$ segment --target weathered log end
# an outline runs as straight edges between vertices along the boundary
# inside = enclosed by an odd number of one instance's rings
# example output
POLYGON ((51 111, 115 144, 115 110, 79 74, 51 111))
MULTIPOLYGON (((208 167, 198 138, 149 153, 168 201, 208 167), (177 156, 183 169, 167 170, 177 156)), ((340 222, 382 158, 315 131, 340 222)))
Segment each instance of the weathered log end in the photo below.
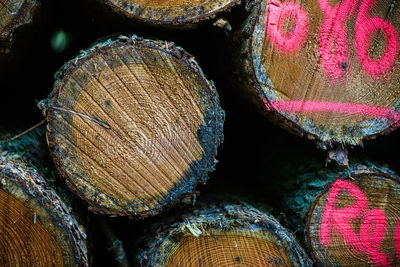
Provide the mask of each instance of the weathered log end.
POLYGON ((45 188, 45 180, 32 168, 16 162, 0 157, 0 244, 0 266, 88 266, 88 259, 85 241, 86 236, 84 231, 73 217, 60 198, 52 191, 45 188))
POLYGON ((337 178, 334 182, 329 184, 316 198, 306 217, 306 237, 309 251, 316 263, 321 266, 397 266, 400 262, 400 227, 399 223, 400 209, 400 178, 387 169, 379 168, 372 168, 361 165, 345 176, 337 178))
POLYGON ((281 226, 276 219, 253 208, 234 205, 227 205, 222 208, 215 208, 196 211, 185 219, 183 223, 176 223, 166 231, 161 228, 153 241, 148 243, 148 249, 139 254, 139 259, 141 266, 232 266, 236 265, 253 266, 311 266, 311 261, 289 232, 281 226))
POLYGON ((191 193, 196 184, 207 180, 208 174, 215 166, 217 149, 223 138, 222 132, 224 116, 215 87, 205 76, 193 58, 182 49, 172 43, 144 40, 134 36, 130 38, 121 36, 119 40, 106 42, 86 51, 83 55, 67 63, 61 71, 47 106, 48 133, 47 137, 57 166, 71 188, 79 195, 90 203, 94 211, 123 215, 143 217, 156 214, 168 206, 178 201, 183 194, 191 193))
POLYGON ((31 21, 32 12, 37 4, 35 0, 6 0, 0 2, 0 40, 5 38, 14 30, 18 27, 31 21))
POLYGON ((336 1, 271 1, 257 1, 245 29, 250 36, 246 45, 247 70, 253 81, 259 104, 264 106, 264 110, 270 111, 272 116, 285 127, 327 144, 334 143, 357 145, 364 139, 372 138, 379 134, 386 133, 398 127, 400 118, 399 107, 400 93, 399 86, 400 70, 399 65, 400 61, 399 54, 400 5, 396 2, 374 1, 350 1, 343 4, 336 1))
POLYGON ((215 17, 215 15, 235 5, 240 3, 240 0, 217 0, 213 1, 199 0, 155 0, 157 1, 149 0, 105 0, 105 3, 117 12, 129 17, 151 22, 157 24, 174 24, 176 25, 186 23, 195 23, 199 21, 215 17))

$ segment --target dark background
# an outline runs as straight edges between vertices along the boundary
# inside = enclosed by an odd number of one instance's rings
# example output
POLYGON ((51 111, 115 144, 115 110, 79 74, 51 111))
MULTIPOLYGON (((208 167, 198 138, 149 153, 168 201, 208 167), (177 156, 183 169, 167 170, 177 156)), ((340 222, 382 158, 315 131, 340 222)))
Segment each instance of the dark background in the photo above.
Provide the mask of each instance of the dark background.
MULTIPOLYGON (((77 55, 80 50, 88 48, 100 38, 116 34, 137 35, 141 37, 172 41, 177 45, 182 47, 196 58, 208 78, 214 81, 219 94, 222 106, 226 113, 226 119, 224 128, 225 140, 219 151, 216 171, 212 173, 206 186, 200 186, 201 196, 217 192, 232 195, 249 196, 260 202, 264 202, 273 206, 281 200, 283 193, 275 190, 280 181, 280 175, 285 172, 284 163, 289 161, 306 165, 310 157, 320 163, 321 167, 325 164, 326 152, 317 148, 316 144, 291 134, 274 125, 257 113, 252 103, 246 101, 233 73, 232 57, 235 50, 240 49, 233 43, 233 32, 237 31, 247 15, 243 6, 235 7, 225 16, 232 25, 234 31, 228 32, 212 25, 213 21, 201 22, 196 29, 174 30, 163 28, 156 28, 126 19, 105 8, 100 1, 88 0, 58 0, 48 1, 42 0, 31 24, 20 28, 14 32, 9 53, 0 56, 1 105, 0 127, 5 130, 16 131, 28 128, 42 120, 42 115, 36 106, 36 102, 47 97, 52 89, 54 81, 54 74, 64 63, 77 55), (60 30, 66 32, 69 37, 66 47, 61 51, 55 51, 50 44, 52 38, 60 30)), ((364 156, 388 166, 399 174, 400 162, 398 158, 400 132, 396 130, 389 135, 379 137, 349 151, 349 158, 364 156)), ((126 218, 110 218, 104 216, 105 220, 110 223, 131 256, 135 253, 135 241, 143 234, 147 225, 158 218, 141 221, 132 221, 126 218)), ((86 213, 86 227, 89 234, 89 242, 94 244, 92 255, 96 266, 114 264, 112 257, 106 249, 104 236, 93 222, 103 216, 86 213)), ((86 204, 77 200, 86 211, 86 204)))

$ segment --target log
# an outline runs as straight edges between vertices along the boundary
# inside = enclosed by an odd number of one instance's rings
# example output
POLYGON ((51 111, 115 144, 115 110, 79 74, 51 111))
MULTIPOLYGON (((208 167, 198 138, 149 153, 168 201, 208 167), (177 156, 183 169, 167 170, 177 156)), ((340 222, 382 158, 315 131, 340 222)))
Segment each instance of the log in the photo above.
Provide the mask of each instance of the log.
POLYGON ((105 0, 105 3, 111 7, 115 11, 128 17, 137 19, 155 24, 174 25, 189 24, 187 23, 193 24, 203 20, 213 18, 218 14, 240 3, 240 0, 217 0, 213 1, 197 0, 193 1, 183 0, 159 0, 155 1, 147 0, 105 0))
POLYGON ((140 266, 231 266, 235 265, 252 266, 312 266, 312 262, 290 233, 280 225, 278 221, 271 216, 263 213, 251 206, 245 207, 241 205, 224 205, 219 208, 215 207, 195 210, 191 213, 183 215, 181 222, 169 223, 164 220, 138 256, 140 266))
POLYGON ((172 43, 151 41, 132 36, 132 38, 122 37, 114 41, 109 40, 85 51, 82 55, 68 62, 59 73, 49 100, 42 101, 40 104, 47 115, 47 138, 55 162, 60 173, 65 179, 70 188, 89 203, 93 211, 138 218, 154 215, 178 201, 183 194, 191 193, 196 184, 206 182, 208 172, 214 169, 217 149, 223 138, 223 127, 224 113, 220 106, 217 92, 212 82, 207 79, 193 57, 172 43))
POLYGON ((30 22, 34 9, 37 5, 36 0, 4 0, 0 2, 0 39, 6 39, 9 34, 13 32, 17 28, 22 25, 30 22))
POLYGON ((50 189, 46 188, 46 182, 39 174, 36 169, 21 162, 0 157, 0 241, 0 266, 89 266, 86 245, 86 235, 84 229, 80 226, 67 207, 56 193, 50 189))
POLYGON ((332 171, 324 170, 300 175, 297 180, 301 185, 294 194, 287 192, 288 197, 285 202, 289 210, 296 214, 299 221, 304 215, 305 231, 305 237, 308 251, 317 266, 398 266, 400 261, 398 252, 400 248, 400 227, 399 223, 400 209, 400 178, 387 168, 379 167, 371 163, 351 165, 349 170, 341 171, 332 171))
POLYGON ((251 12, 240 35, 243 41, 240 62, 243 79, 242 85, 250 93, 252 98, 267 116, 285 128, 328 145, 334 143, 353 145, 360 145, 364 139, 373 138, 379 134, 387 133, 398 127, 400 116, 398 103, 400 98, 399 84, 400 70, 399 66, 400 6, 398 2, 389 1, 368 0, 339 2, 319 1, 286 1, 270 0, 268 1, 252 1, 248 7, 251 12))

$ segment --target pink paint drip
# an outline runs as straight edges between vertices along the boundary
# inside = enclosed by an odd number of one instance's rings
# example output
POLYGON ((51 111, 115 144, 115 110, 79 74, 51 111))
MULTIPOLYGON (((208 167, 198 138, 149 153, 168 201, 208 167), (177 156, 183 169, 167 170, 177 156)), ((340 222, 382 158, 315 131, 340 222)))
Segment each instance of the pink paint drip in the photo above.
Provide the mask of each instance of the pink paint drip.
POLYGON ((328 247, 332 242, 331 235, 333 229, 336 229, 343 238, 345 243, 356 252, 362 254, 366 254, 372 263, 379 266, 387 266, 391 264, 390 259, 380 250, 386 231, 386 218, 384 213, 380 209, 375 208, 368 211, 368 202, 366 197, 360 189, 352 183, 338 178, 332 186, 329 192, 322 217, 320 231, 320 241, 323 246, 328 247), (338 199, 341 192, 344 192, 354 198, 354 204, 345 207, 338 208, 338 199), (360 228, 360 232, 358 235, 352 226, 352 222, 362 217, 362 222, 360 228))
POLYGON ((398 42, 395 28, 390 23, 379 17, 368 17, 368 13, 376 4, 377 0, 364 0, 361 4, 356 20, 355 27, 355 42, 356 50, 362 66, 367 73, 376 76, 381 76, 385 74, 393 64, 396 58, 398 49, 398 42), (368 54, 368 50, 370 46, 370 42, 373 34, 378 32, 379 30, 383 32, 386 38, 386 48, 383 56, 379 59, 375 60, 370 58, 368 54))
POLYGON ((338 4, 332 7, 327 0, 318 0, 320 6, 323 12, 325 17, 320 29, 320 52, 323 66, 329 76, 336 79, 342 77, 344 74, 348 65, 347 33, 346 22, 354 13, 358 4, 358 0, 345 0, 338 4))
POLYGON ((284 52, 289 52, 298 51, 302 45, 305 41, 307 37, 309 29, 309 20, 306 12, 302 8, 299 4, 291 2, 280 3, 275 0, 272 0, 269 4, 268 10, 266 18, 265 25, 267 31, 267 35, 269 39, 276 47, 279 51, 284 52), (295 20, 294 26, 290 33, 284 33, 282 30, 282 26, 283 22, 290 18, 295 20))
POLYGON ((265 101, 266 106, 269 111, 274 109, 279 111, 306 112, 334 112, 346 114, 357 114, 365 116, 377 117, 381 118, 385 118, 394 123, 400 121, 400 113, 392 109, 379 107, 375 106, 371 106, 360 104, 348 103, 334 102, 312 101, 275 101, 270 103, 265 101))

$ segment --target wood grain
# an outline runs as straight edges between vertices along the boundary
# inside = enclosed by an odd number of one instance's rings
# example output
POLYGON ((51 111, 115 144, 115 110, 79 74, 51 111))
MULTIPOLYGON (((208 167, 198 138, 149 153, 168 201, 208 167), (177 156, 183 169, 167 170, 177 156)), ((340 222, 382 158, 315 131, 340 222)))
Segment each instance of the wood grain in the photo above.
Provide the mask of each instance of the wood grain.
POLYGON ((197 182, 206 180, 207 173, 215 163, 213 158, 222 135, 222 113, 215 88, 204 76, 194 61, 189 58, 184 52, 173 47, 166 49, 161 46, 166 44, 134 39, 130 41, 97 47, 89 54, 68 66, 68 74, 61 80, 56 83, 49 108, 48 117, 49 127, 48 140, 53 148, 53 154, 61 172, 64 173, 70 186, 93 205, 94 209, 122 215, 149 214, 156 213, 168 204, 178 200, 179 196, 190 192, 197 182))
POLYGON ((53 191, 46 188, 44 179, 32 168, 22 163, 0 157, 0 166, 0 261, 0 266, 88 266, 88 261, 85 240, 86 236, 84 231, 72 216, 63 202, 53 191))
MULTIPOLYGON (((291 234, 278 223, 272 216, 264 214, 254 208, 237 205, 225 205, 220 208, 199 208, 188 214, 183 214, 182 218, 185 218, 183 222, 175 221, 172 227, 160 225, 158 230, 143 249, 139 256, 141 266, 180 266, 184 265, 197 266, 303 266, 311 266, 311 262, 303 250, 297 243, 291 234)), ((163 223, 168 224, 167 220, 163 223)))

